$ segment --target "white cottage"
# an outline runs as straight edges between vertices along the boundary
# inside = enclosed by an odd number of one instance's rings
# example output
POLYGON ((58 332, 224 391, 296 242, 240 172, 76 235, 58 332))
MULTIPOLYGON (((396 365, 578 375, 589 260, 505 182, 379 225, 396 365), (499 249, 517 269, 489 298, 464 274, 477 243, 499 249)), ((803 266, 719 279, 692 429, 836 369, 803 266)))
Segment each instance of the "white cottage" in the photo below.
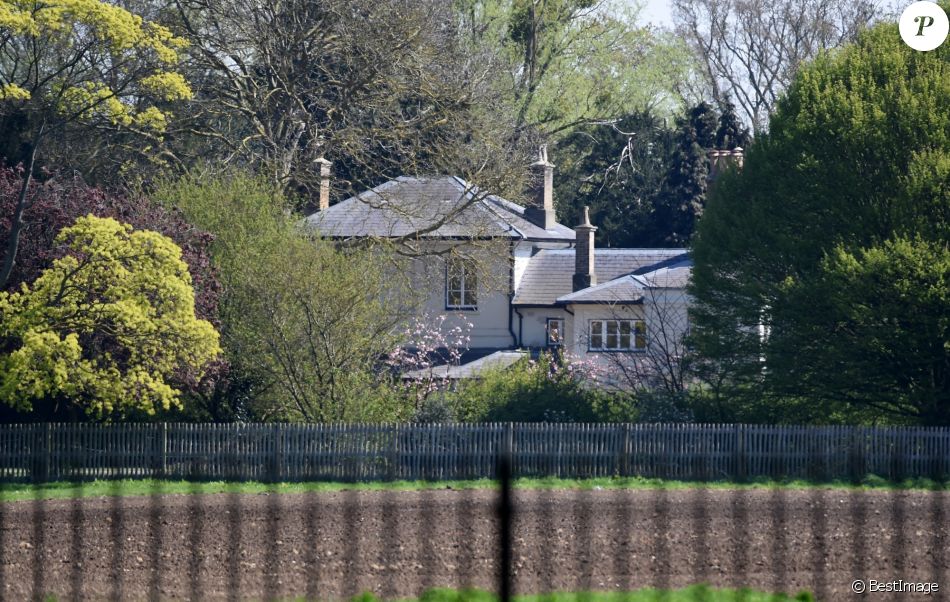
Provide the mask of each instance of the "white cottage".
POLYGON ((424 315, 444 317, 443 328, 470 323, 470 348, 461 367, 446 369, 450 375, 469 376, 477 373, 479 367, 514 361, 521 355, 512 351, 536 352, 546 348, 559 348, 571 356, 615 365, 619 353, 625 357, 646 356, 653 352, 667 353, 670 340, 680 341, 688 328, 686 287, 692 265, 685 249, 595 249, 595 228, 586 212, 573 230, 556 222, 553 201, 553 166, 543 158, 532 166, 536 170, 535 205, 528 208, 484 192, 456 177, 400 177, 329 207, 329 168, 323 163, 320 209, 307 217, 306 223, 324 237, 340 240, 369 237, 391 239, 419 247, 422 256, 412 267, 413 289, 425 291, 424 315))

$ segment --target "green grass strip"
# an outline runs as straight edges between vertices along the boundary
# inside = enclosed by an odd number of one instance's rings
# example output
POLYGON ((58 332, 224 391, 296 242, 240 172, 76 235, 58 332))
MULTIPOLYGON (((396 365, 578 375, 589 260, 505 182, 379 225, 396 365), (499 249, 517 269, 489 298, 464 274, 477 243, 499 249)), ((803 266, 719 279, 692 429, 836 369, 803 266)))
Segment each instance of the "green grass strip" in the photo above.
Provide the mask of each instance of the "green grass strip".
MULTIPOLYGON (((513 599, 519 602, 778 602, 795 601, 806 602, 815 600, 811 594, 803 592, 793 596, 782 593, 768 593, 745 588, 739 589, 720 589, 701 584, 675 590, 644 589, 628 592, 550 593, 552 594, 515 596, 513 599)), ((426 592, 419 599, 403 602, 498 602, 498 597, 494 594, 479 590, 432 589, 426 592)), ((351 602, 378 602, 378 598, 369 593, 353 598, 351 602)))
MULTIPOLYGON (((143 479, 139 480, 109 480, 85 482, 81 488, 77 488, 75 483, 63 482, 40 484, 6 483, 0 484, 0 502, 45 499, 71 499, 79 497, 146 496, 157 494, 208 494, 227 493, 260 494, 270 493, 293 494, 313 492, 364 491, 412 491, 446 489, 466 490, 496 488, 498 483, 490 479, 447 481, 404 481, 359 483, 319 482, 288 483, 173 481, 143 479)), ((895 490, 949 490, 948 484, 926 479, 915 479, 895 483, 876 477, 868 477, 858 484, 841 481, 827 482, 815 482, 803 480, 759 480, 743 483, 721 481, 713 482, 682 481, 629 477, 581 479, 536 478, 515 479, 514 486, 520 489, 556 489, 579 490, 610 489, 650 490, 665 489, 669 490, 702 488, 711 489, 774 489, 895 490)))
MULTIPOLYGON (((814 597, 809 593, 804 591, 792 596, 781 593, 767 593, 746 588, 736 589, 720 589, 701 584, 675 590, 642 589, 628 592, 555 593, 536 595, 519 595, 512 598, 515 602, 814 602, 814 597)), ((437 588, 427 591, 419 598, 401 600, 397 602, 498 602, 498 596, 488 592, 472 589, 458 590, 437 588)), ((379 598, 369 592, 353 597, 349 602, 380 602, 379 598)), ((43 598, 43 602, 57 602, 55 595, 48 595, 43 598)), ((292 602, 304 602, 304 598, 295 598, 292 602)))

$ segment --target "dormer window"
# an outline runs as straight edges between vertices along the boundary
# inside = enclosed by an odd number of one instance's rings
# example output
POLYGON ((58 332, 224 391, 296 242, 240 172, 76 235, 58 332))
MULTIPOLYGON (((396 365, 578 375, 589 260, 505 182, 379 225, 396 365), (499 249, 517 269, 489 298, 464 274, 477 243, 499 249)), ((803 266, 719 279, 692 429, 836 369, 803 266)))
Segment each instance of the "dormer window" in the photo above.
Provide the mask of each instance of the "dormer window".
POLYGON ((475 263, 472 259, 456 258, 451 258, 447 261, 446 270, 446 309, 463 310, 477 310, 477 272, 475 263))

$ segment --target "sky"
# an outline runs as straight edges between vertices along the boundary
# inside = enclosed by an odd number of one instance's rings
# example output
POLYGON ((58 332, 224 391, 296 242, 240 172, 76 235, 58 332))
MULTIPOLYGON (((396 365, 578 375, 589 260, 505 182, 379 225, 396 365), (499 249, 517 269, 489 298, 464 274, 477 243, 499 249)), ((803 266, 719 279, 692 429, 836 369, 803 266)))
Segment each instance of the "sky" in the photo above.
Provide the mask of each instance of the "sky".
POLYGON ((646 0, 640 18, 641 22, 650 22, 657 25, 672 27, 673 22, 671 11, 671 4, 669 0, 646 0))

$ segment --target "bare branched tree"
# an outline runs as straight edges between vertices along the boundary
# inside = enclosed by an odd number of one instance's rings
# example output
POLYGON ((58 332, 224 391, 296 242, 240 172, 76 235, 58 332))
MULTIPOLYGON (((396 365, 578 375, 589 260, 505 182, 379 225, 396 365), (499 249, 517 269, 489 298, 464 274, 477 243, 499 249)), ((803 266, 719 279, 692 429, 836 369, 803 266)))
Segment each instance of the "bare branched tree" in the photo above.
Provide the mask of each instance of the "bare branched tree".
POLYGON ((692 46, 702 67, 710 93, 721 106, 729 97, 733 97, 756 134, 767 128, 768 117, 782 91, 787 87, 799 65, 824 50, 836 47, 852 39, 871 22, 885 15, 886 10, 878 0, 674 0, 674 13, 678 31, 692 46))
MULTIPOLYGON (((646 303, 650 308, 646 329, 646 349, 641 353, 623 353, 605 354, 621 387, 633 391, 651 391, 660 390, 670 395, 681 395, 689 383, 687 353, 685 337, 688 327, 688 317, 682 305, 667 297, 663 289, 645 289, 646 303)), ((617 318, 623 317, 617 312, 617 318)))
POLYGON ((497 180, 497 171, 527 162, 510 160, 505 113, 492 94, 493 62, 490 57, 470 55, 458 47, 450 4, 433 0, 330 0, 322 3, 305 0, 176 0, 179 25, 191 41, 192 73, 199 94, 193 105, 189 127, 190 153, 212 148, 214 157, 226 163, 241 163, 268 174, 282 191, 311 195, 317 190, 319 175, 312 162, 322 156, 334 162, 334 194, 348 196, 399 175, 423 173, 454 173, 472 181, 497 180))
POLYGON ((638 351, 603 353, 598 360, 606 375, 601 383, 623 397, 629 397, 642 421, 688 421, 692 417, 686 403, 688 388, 696 382, 691 367, 687 336, 689 327, 686 296, 682 289, 659 288, 644 288, 643 312, 633 312, 628 304, 606 304, 608 315, 617 320, 643 319, 643 330, 631 332, 632 337, 643 337, 643 346, 638 351))

